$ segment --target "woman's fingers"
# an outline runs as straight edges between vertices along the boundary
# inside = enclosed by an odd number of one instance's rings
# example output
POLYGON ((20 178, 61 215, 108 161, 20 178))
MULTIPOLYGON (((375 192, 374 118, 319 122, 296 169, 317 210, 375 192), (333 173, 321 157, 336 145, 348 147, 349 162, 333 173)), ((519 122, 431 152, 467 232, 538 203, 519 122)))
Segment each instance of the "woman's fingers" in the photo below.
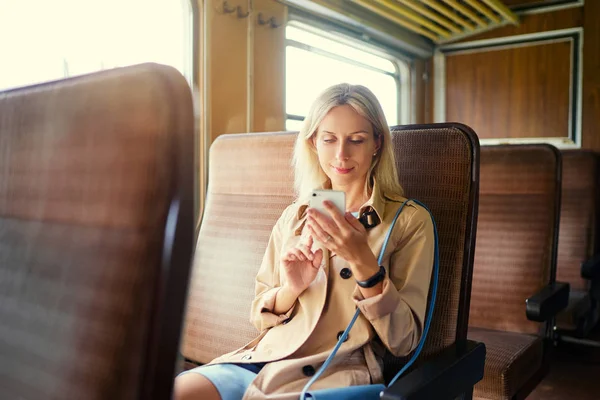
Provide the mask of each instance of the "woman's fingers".
POLYGON ((283 257, 284 260, 289 261, 306 261, 307 259, 301 251, 297 248, 290 248, 283 257))
POLYGON ((345 220, 355 229, 359 231, 361 231, 363 227, 363 226, 358 219, 353 216, 352 213, 348 212, 346 212, 344 218, 345 216, 345 220))
POLYGON ((312 249, 313 243, 313 239, 312 235, 308 235, 307 243, 306 246, 310 249, 312 249))
POLYGON ((282 260, 285 261, 297 261, 297 257, 293 254, 289 252, 287 252, 287 253, 283 255, 282 260))
POLYGON ((311 260, 313 260, 313 254, 309 247, 305 245, 301 244, 300 243, 297 247, 306 258, 306 259, 311 260))
POLYGON ((334 204, 329 201, 324 201, 323 203, 325 207, 329 213, 332 219, 340 230, 344 229, 346 227, 347 223, 345 216, 334 204))
POLYGON ((312 260, 312 264, 314 268, 319 268, 321 264, 323 257, 323 253, 322 249, 319 249, 315 251, 314 255, 314 259, 312 260))
POLYGON ((337 224, 332 218, 321 213, 317 210, 309 209, 308 216, 308 221, 313 225, 317 225, 324 231, 333 236, 336 236, 340 229, 337 224))
POLYGON ((333 241, 333 237, 323 230, 323 228, 317 223, 312 223, 308 224, 308 227, 315 238, 328 247, 329 243, 333 241))
POLYGON ((293 251, 293 253, 298 259, 298 260, 302 261, 306 261, 308 259, 299 248, 295 248, 291 250, 293 251))

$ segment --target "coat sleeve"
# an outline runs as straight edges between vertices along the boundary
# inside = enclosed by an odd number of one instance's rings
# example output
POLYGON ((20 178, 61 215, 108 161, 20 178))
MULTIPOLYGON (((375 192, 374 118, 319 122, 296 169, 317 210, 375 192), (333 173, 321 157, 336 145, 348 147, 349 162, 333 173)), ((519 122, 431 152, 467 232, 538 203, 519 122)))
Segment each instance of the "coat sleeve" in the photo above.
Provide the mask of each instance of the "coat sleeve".
POLYGON ((282 227, 284 224, 285 211, 274 227, 270 236, 266 251, 264 255, 260 268, 255 279, 255 297, 251 306, 250 321, 260 332, 280 324, 287 319, 292 313, 296 305, 296 303, 284 314, 274 314, 273 312, 276 296, 281 287, 280 273, 280 259, 282 244, 282 227))
POLYGON ((395 229, 400 231, 400 237, 393 234, 388 245, 396 244, 389 261, 388 276, 384 279, 382 293, 365 299, 357 286, 353 294, 354 300, 364 316, 369 320, 382 342, 389 351, 396 356, 405 356, 417 347, 423 329, 434 258, 434 239, 433 224, 429 213, 423 207, 412 205, 401 212, 407 212, 395 229), (394 237, 399 238, 392 243, 394 237))

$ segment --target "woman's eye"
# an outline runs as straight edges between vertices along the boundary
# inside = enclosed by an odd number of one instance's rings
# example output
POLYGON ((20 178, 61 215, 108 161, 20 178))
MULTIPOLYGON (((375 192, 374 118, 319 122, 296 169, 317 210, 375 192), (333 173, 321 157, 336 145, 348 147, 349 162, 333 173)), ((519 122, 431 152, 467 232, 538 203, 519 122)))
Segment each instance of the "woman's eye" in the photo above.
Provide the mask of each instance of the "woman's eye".
POLYGON ((361 139, 358 139, 354 140, 349 141, 354 144, 360 144, 364 142, 365 141, 361 139))
POLYGON ((325 138, 324 140, 323 138, 323 142, 328 143, 332 143, 336 140, 335 139, 329 138, 325 138))

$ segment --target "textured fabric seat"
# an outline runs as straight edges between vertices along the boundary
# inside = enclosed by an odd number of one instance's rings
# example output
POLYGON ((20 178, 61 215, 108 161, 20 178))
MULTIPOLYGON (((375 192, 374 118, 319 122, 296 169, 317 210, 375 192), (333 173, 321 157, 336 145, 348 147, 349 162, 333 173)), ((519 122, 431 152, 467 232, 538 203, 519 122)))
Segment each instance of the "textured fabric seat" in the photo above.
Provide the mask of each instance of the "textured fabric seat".
POLYGON ((0 93, 0 322, 0 397, 8 399, 133 399, 168 398, 171 390, 193 240, 193 113, 190 90, 184 78, 173 68, 156 65, 139 65, 0 93))
POLYGON ((594 152, 582 150, 562 150, 563 170, 561 210, 557 265, 557 279, 571 284, 569 307, 558 316, 557 323, 558 328, 566 333, 577 336, 586 336, 597 323, 599 318, 600 308, 598 303, 599 299, 594 299, 590 294, 591 282, 581 277, 581 265, 600 251, 598 244, 598 203, 600 199, 598 192, 600 183, 598 159, 594 152))
MULTIPOLYGON (((464 125, 454 124, 433 124, 417 126, 404 126, 396 129, 392 128, 395 154, 400 183, 404 189, 406 197, 418 199, 427 205, 435 219, 439 235, 440 259, 439 288, 430 332, 422 352, 421 361, 430 359, 452 344, 466 340, 468 328, 468 309, 475 243, 475 229, 477 222, 477 209, 479 186, 479 144, 474 132, 464 125)), ((395 358, 391 356, 385 359, 385 377, 390 380, 405 362, 406 358, 395 358)))
POLYGON ((560 201, 560 155, 554 147, 546 145, 524 145, 520 146, 484 146, 481 150, 481 165, 479 215, 469 322, 469 338, 486 344, 487 354, 484 379, 475 386, 474 397, 484 399, 510 399, 516 396, 523 398, 543 373, 543 337, 538 335, 545 327, 538 322, 529 321, 526 316, 526 300, 554 281, 555 271, 558 212, 560 201))
POLYGON ((200 227, 187 302, 186 323, 182 340, 182 354, 188 359, 203 364, 252 340, 258 334, 249 319, 251 303, 254 297, 254 280, 264 254, 272 228, 284 209, 294 201, 292 169, 290 163, 293 145, 296 135, 291 133, 272 133, 268 134, 221 135, 211 146, 209 164, 209 183, 203 217, 200 227))
POLYGON ((470 328, 469 333, 469 338, 476 341, 485 342, 487 351, 486 356, 486 378, 479 383, 477 389, 477 397, 481 393, 515 393, 528 382, 536 371, 540 369, 543 356, 543 339, 536 335, 528 335, 517 333, 476 328, 470 328))
MULTIPOLYGON (((272 228, 283 209, 293 201, 293 177, 290 162, 296 134, 292 133, 221 135, 210 149, 210 173, 206 207, 200 229, 191 282, 181 352, 187 360, 202 364, 253 339, 258 334, 249 321, 250 306, 254 293, 254 279, 259 266, 272 228)), ((459 125, 442 124, 436 125, 392 128, 400 180, 408 197, 413 197, 429 205, 436 220, 440 237, 440 287, 432 327, 424 351, 426 357, 436 354, 459 340, 466 340, 469 295, 478 186, 478 140, 469 128, 459 125)), ((389 377, 405 361, 389 357, 383 372, 389 377)))

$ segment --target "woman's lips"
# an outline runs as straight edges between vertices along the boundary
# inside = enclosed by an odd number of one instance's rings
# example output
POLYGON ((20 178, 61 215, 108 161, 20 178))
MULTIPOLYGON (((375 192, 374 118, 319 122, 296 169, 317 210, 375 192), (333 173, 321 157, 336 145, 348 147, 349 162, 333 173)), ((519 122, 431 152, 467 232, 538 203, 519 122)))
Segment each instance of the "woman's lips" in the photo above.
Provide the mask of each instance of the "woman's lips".
POLYGON ((333 167, 336 172, 340 174, 347 174, 354 168, 347 168, 349 169, 343 168, 333 167))

